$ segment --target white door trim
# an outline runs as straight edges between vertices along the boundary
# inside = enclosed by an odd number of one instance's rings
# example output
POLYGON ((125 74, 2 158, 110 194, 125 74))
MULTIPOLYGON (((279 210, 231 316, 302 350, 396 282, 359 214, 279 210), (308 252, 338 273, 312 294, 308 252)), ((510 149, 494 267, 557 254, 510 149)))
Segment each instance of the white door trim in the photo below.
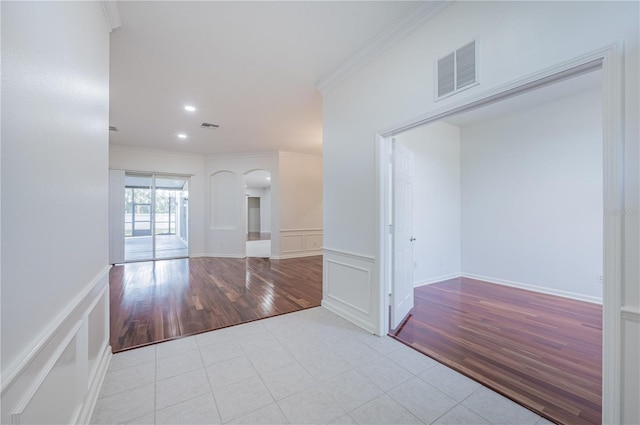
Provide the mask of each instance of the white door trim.
POLYGON ((622 213, 624 209, 624 139, 623 44, 621 42, 603 48, 487 90, 445 106, 440 107, 376 133, 376 151, 378 168, 376 176, 378 203, 377 213, 378 231, 379 306, 378 335, 384 335, 389 321, 389 303, 388 290, 389 286, 388 239, 388 157, 390 138, 402 132, 428 123, 435 122, 454 114, 470 110, 599 68, 603 70, 602 95, 603 123, 604 255, 603 321, 603 370, 602 423, 620 423, 621 378, 619 365, 621 360, 621 320, 623 265, 623 234, 622 213))

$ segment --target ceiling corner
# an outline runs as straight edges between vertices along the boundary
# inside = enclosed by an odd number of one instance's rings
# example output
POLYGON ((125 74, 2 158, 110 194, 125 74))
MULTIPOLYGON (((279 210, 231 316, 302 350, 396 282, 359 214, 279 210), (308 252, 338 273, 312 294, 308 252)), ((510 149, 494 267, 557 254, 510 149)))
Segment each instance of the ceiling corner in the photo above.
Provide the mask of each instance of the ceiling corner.
POLYGON ((424 2, 415 11, 381 33, 367 44, 330 74, 319 81, 316 85, 316 89, 323 95, 327 93, 335 84, 343 80, 360 69, 375 58, 423 25, 438 14, 456 0, 437 0, 424 2))
POLYGON ((119 11, 117 1, 113 0, 100 0, 101 5, 109 28, 109 33, 121 26, 121 20, 119 11))

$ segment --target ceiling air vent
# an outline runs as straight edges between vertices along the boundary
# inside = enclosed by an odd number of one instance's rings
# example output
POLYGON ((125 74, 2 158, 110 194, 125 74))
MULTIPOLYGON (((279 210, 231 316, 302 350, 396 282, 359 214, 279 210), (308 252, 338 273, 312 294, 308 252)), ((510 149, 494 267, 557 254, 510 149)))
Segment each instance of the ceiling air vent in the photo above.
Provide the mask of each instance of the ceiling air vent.
POLYGON ((204 121, 201 125, 201 127, 206 129, 210 129, 214 130, 219 128, 219 125, 205 122, 204 121))
POLYGON ((437 63, 437 98, 440 99, 448 96, 473 86, 477 84, 477 67, 476 40, 475 40, 439 59, 437 63))

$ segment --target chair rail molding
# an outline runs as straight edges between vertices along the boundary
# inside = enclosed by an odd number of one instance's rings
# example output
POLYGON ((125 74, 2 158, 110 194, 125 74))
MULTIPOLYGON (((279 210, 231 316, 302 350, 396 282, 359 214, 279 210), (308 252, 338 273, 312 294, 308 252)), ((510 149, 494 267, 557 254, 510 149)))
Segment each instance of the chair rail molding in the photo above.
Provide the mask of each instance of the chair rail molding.
POLYGON ((109 297, 108 276, 110 267, 105 267, 87 284, 85 288, 47 327, 16 364, 12 365, 3 376, 1 394, 2 412, 1 423, 19 424, 24 423, 89 423, 111 356, 111 348, 109 344, 109 297))

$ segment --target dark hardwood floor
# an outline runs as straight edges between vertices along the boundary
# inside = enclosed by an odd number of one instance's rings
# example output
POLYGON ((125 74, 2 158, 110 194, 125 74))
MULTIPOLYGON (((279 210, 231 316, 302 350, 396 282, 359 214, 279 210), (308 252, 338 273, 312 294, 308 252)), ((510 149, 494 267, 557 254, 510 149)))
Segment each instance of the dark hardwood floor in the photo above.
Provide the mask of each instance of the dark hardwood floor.
POLYGON ((136 347, 304 309, 320 305, 322 294, 322 256, 280 260, 271 260, 264 258, 233 259, 229 258, 200 258, 131 263, 115 266, 110 270, 110 342, 114 352, 136 347))
POLYGON ((465 278, 459 278, 417 288, 415 292, 415 306, 411 315, 392 337, 487 386, 555 422, 563 424, 601 424, 602 309, 599 305, 522 290, 465 278))

